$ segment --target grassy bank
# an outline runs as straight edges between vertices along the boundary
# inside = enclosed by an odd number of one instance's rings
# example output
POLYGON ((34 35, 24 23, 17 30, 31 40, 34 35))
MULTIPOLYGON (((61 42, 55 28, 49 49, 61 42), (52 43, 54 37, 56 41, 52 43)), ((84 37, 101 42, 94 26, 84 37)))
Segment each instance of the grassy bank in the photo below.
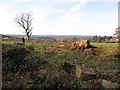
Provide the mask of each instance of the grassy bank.
POLYGON ((17 41, 4 41, 2 42, 3 48, 3 87, 17 87, 22 88, 20 87, 27 88, 49 88, 53 87, 58 88, 60 89, 61 87, 66 88, 103 88, 101 84, 101 79, 105 79, 118 83, 120 83, 119 79, 119 76, 115 76, 120 72, 119 69, 119 60, 117 55, 119 54, 118 49, 118 43, 91 43, 91 45, 98 47, 96 48, 92 48, 90 52, 86 52, 81 50, 70 50, 56 51, 54 47, 57 47, 59 44, 59 42, 51 41, 45 42, 41 41, 37 42, 38 41, 30 42, 26 42, 26 44, 24 45, 19 45, 14 43, 17 41), (65 62, 66 62, 74 66, 75 65, 84 66, 93 69, 97 74, 97 76, 95 80, 97 82, 91 82, 79 79, 79 80, 76 79, 74 71, 72 75, 65 71, 63 67, 63 66, 65 62), (52 49, 48 48, 52 46, 52 49))

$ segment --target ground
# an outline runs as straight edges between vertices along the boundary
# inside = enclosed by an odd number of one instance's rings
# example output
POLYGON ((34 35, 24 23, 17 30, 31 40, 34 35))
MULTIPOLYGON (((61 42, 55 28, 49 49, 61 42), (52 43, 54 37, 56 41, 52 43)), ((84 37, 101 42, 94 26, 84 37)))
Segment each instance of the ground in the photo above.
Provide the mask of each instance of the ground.
POLYGON ((120 80, 119 61, 120 53, 118 49, 118 43, 91 43, 91 45, 96 47, 97 48, 93 48, 84 50, 69 50, 57 51, 56 48, 59 44, 59 42, 57 41, 36 41, 26 42, 26 44, 25 45, 21 45, 15 44, 16 40, 5 40, 7 41, 2 41, 2 51, 3 57, 2 55, 3 65, 3 88, 43 88, 41 89, 48 88, 55 88, 63 90, 63 89, 70 88, 78 89, 81 88, 104 88, 102 85, 102 80, 105 79, 111 81, 115 83, 119 83, 120 85, 120 80), (88 80, 80 79, 82 78, 77 79, 75 75, 75 65, 84 66, 91 69, 95 71, 96 75, 95 79, 88 80), (67 72, 64 66, 65 62, 70 64, 72 67, 72 71, 71 73, 67 72))

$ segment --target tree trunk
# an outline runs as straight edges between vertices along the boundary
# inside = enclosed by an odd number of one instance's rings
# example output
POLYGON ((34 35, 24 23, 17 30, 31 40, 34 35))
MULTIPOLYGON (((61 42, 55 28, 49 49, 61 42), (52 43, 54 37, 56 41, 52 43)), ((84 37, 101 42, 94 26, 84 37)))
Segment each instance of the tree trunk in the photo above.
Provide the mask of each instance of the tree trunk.
POLYGON ((28 32, 26 35, 27 37, 28 42, 30 40, 30 36, 28 32))

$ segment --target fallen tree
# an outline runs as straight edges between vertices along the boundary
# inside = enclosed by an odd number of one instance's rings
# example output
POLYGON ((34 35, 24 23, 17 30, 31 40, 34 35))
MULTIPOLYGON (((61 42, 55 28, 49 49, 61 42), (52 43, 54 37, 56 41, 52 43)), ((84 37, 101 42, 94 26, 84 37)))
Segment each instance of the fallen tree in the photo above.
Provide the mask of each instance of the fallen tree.
POLYGON ((81 39, 83 40, 75 41, 70 40, 72 41, 68 41, 60 43, 61 44, 57 47, 58 51, 67 50, 76 50, 80 49, 84 50, 84 49, 92 47, 90 44, 90 41, 86 39, 81 39))

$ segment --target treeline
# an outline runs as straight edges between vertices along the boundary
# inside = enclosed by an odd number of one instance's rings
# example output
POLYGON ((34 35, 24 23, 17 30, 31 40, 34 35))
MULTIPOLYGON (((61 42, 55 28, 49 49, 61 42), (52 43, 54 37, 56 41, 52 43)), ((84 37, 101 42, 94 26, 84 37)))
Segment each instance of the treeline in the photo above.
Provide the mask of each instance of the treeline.
POLYGON ((97 35, 93 37, 92 41, 95 42, 107 42, 112 41, 113 37, 111 36, 97 36, 97 35))

